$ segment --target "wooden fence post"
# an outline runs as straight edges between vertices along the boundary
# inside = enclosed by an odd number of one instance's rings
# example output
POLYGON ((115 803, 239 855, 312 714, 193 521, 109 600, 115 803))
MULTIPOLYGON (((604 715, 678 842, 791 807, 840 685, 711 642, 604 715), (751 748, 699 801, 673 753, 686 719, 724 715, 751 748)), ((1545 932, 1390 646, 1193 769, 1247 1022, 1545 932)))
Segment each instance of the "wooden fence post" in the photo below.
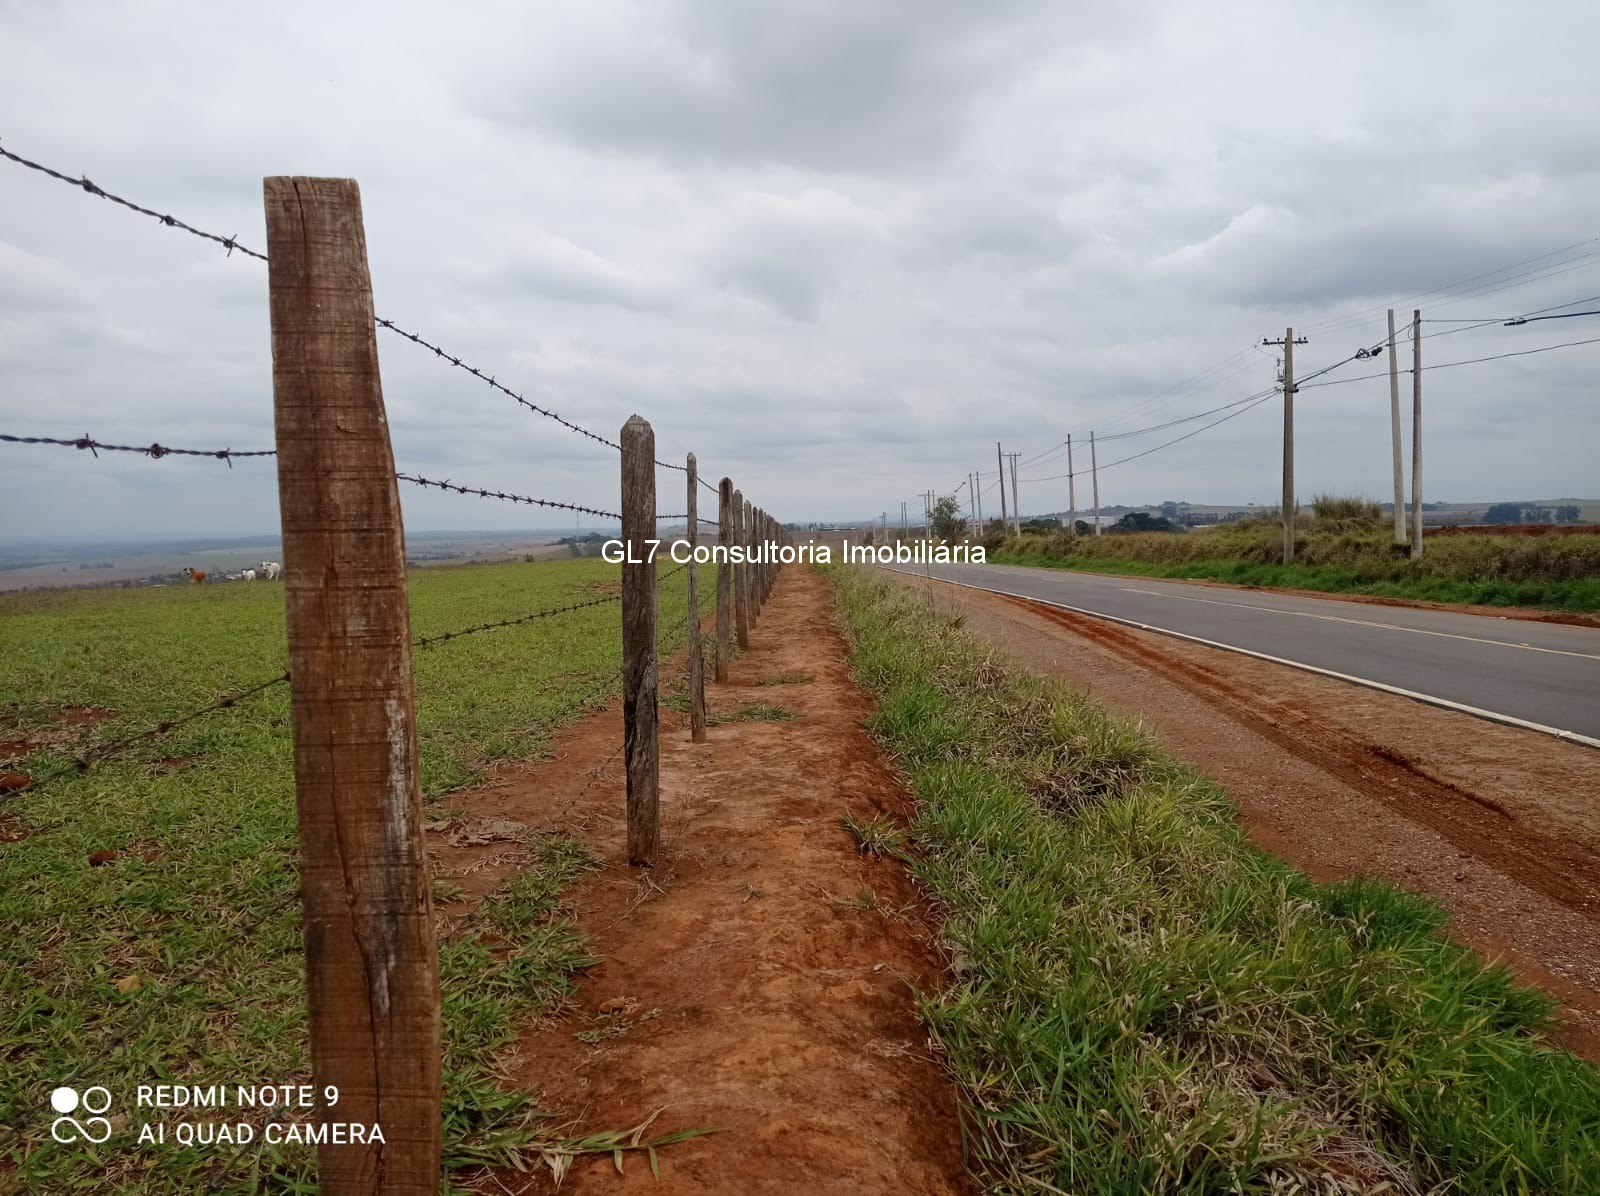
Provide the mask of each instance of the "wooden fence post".
MULTIPOLYGON (((773 523, 773 517, 762 512, 762 523, 766 530, 766 542, 775 553, 778 548, 778 530, 773 523)), ((773 597, 773 586, 778 580, 778 559, 775 555, 773 559, 766 564, 766 596, 773 597)))
POLYGON ((731 480, 724 476, 718 485, 718 545, 723 551, 723 559, 718 562, 716 578, 716 625, 715 678, 718 683, 726 683, 728 679, 728 660, 731 648, 730 634, 732 594, 731 583, 732 567, 725 557, 733 542, 733 492, 731 480))
POLYGON ((697 567, 693 552, 698 545, 697 516, 699 482, 695 453, 687 454, 687 535, 690 547, 689 561, 687 565, 688 617, 688 680, 689 684, 691 733, 692 742, 703 743, 706 738, 706 721, 703 650, 698 599, 697 567))
MULTIPOLYGON (((737 643, 741 650, 748 649, 750 618, 748 595, 749 564, 740 564, 735 569, 733 576, 736 634, 737 643)), ((733 543, 743 551, 747 550, 745 528, 746 524, 745 513, 748 505, 744 502, 740 490, 734 490, 732 496, 733 518, 733 543)))
POLYGON ((281 514, 294 766, 312 1071, 316 1089, 337 1088, 337 1109, 320 1111, 323 1119, 380 1125, 384 1142, 318 1146, 318 1190, 331 1196, 394 1194, 436 1196, 440 1185, 442 1119, 438 966, 418 773, 409 614, 402 519, 381 387, 359 188, 354 180, 271 176, 264 181, 279 504, 281 514))
MULTIPOLYGON (((756 625, 759 617, 759 609, 757 579, 759 572, 759 565, 751 564, 744 575, 749 627, 753 629, 756 625)), ((743 526, 746 549, 753 561, 757 542, 756 521, 756 509, 753 504, 746 501, 744 506, 743 526)))
POLYGON ((657 665, 657 571, 650 542, 656 538, 655 445, 652 426, 635 414, 621 428, 621 534, 627 553, 623 567, 622 594, 624 751, 626 763, 626 811, 629 863, 653 867, 659 850, 659 775, 657 665))

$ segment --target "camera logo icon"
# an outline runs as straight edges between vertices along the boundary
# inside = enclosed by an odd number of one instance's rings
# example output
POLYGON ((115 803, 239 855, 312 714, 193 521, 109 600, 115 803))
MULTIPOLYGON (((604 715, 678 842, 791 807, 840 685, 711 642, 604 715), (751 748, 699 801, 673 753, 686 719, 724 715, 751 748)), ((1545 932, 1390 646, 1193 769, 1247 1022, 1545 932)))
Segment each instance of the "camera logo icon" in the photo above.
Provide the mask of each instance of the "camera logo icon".
POLYGON ((105 1143, 111 1135, 112 1128, 109 1120, 101 1116, 110 1106, 112 1099, 110 1092, 102 1086, 91 1086, 81 1093, 70 1087, 63 1086, 53 1090, 50 1096, 50 1105, 60 1115, 51 1124, 51 1135, 58 1143, 71 1143, 81 1138, 93 1144, 105 1143), (80 1109, 92 1115, 81 1121, 70 1115, 80 1109))

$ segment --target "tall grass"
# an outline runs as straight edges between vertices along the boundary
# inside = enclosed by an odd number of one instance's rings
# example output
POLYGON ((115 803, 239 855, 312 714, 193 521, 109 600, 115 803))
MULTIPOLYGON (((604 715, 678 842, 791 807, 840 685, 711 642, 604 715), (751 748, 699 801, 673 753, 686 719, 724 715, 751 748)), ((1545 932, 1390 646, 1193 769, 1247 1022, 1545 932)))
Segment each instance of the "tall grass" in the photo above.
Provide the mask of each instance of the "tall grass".
POLYGON ((972 1162, 991 1191, 1096 1193, 1213 1192, 1600 1192, 1600 1073, 1542 1040, 1548 1003, 1437 934, 1444 915, 1424 902, 1365 879, 1324 886, 1248 846, 1221 791, 1165 758, 1139 730, 1062 685, 1013 671, 916 595, 841 569, 834 576, 858 675, 879 696, 873 731, 901 759, 920 802, 908 853, 915 872, 938 903, 955 979, 946 991, 925 996, 924 1013, 966 1098, 972 1162))

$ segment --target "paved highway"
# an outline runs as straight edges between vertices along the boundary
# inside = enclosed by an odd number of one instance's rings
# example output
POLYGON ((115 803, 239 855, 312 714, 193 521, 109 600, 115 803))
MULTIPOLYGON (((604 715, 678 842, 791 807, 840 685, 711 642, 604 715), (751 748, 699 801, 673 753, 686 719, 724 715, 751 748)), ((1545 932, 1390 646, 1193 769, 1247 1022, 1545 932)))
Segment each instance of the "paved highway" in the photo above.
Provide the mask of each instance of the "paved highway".
MULTIPOLYGON (((1510 722, 1522 722, 1600 747, 1600 629, 1434 610, 1342 601, 1152 579, 1115 577, 1058 570, 996 565, 932 565, 925 568, 934 577, 1041 601, 1272 658, 1510 722)), ((924 566, 900 569, 922 577, 924 566)))

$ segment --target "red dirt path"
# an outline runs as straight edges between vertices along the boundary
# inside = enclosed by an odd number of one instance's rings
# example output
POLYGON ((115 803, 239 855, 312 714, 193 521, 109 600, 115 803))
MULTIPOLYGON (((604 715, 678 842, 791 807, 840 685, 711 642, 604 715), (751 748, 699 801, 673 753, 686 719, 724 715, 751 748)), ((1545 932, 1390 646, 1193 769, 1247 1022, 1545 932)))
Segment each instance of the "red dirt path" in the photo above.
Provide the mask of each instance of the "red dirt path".
MULTIPOLYGON (((585 718, 557 739, 554 759, 504 775, 495 785, 450 802, 473 817, 575 832, 605 864, 573 893, 577 922, 603 961, 582 980, 576 1011, 530 1028, 518 1044, 508 1077, 581 1133, 633 1127, 661 1108, 650 1135, 691 1127, 723 1131, 662 1149, 657 1183, 642 1155, 629 1155, 619 1176, 609 1156, 575 1163, 562 1192, 966 1193, 955 1093, 931 1053, 912 990, 940 985, 945 972, 917 892, 898 864, 863 858, 840 820, 845 809, 904 820, 911 801, 862 725, 870 702, 851 680, 825 581, 795 569, 782 577, 727 685, 707 685, 712 718, 760 701, 795 713, 790 721, 727 721, 710 728, 705 745, 690 743, 686 717, 662 707, 663 865, 645 872, 625 862, 619 712, 610 709, 585 718), (759 686, 757 681, 798 674, 810 681, 759 686)), ((553 1190, 548 1175, 502 1171, 473 1187, 484 1192, 534 1193, 553 1190)), ((497 863, 488 855, 471 888, 491 886, 497 863)))

